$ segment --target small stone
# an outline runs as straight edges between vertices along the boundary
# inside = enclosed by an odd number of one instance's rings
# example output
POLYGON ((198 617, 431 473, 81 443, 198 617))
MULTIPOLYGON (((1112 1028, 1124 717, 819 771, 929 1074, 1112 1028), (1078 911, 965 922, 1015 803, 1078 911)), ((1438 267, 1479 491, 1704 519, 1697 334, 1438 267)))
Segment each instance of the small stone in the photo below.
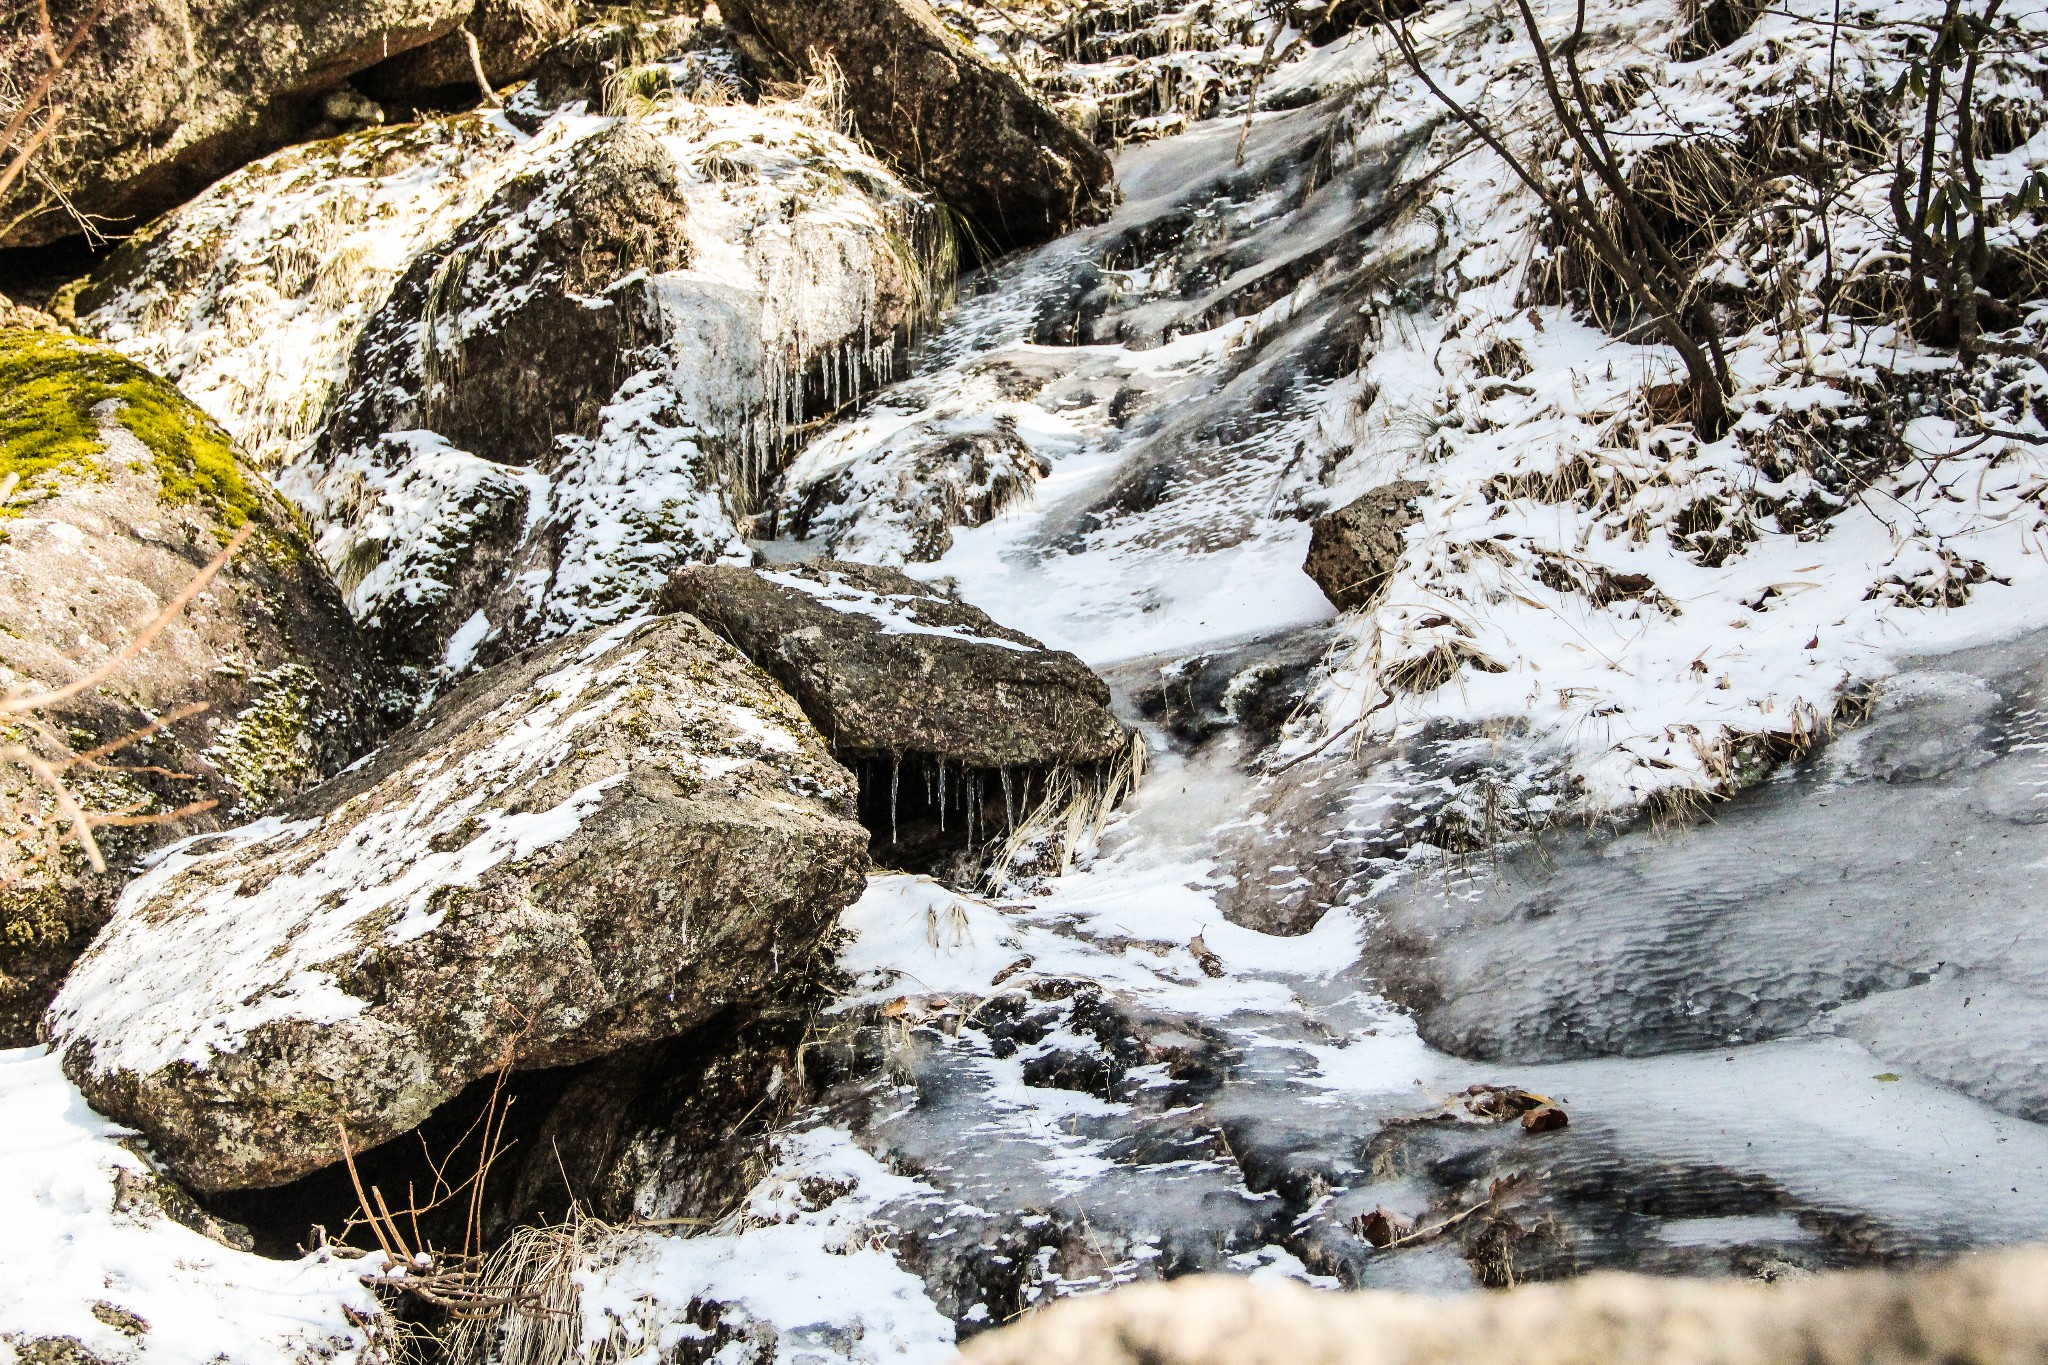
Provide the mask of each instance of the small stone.
POLYGON ((1383 595, 1404 547, 1403 531, 1419 517, 1412 503, 1430 491, 1428 484, 1413 480, 1402 480, 1374 489, 1341 508, 1318 519, 1313 525, 1311 547, 1303 568, 1339 610, 1369 609, 1383 595))

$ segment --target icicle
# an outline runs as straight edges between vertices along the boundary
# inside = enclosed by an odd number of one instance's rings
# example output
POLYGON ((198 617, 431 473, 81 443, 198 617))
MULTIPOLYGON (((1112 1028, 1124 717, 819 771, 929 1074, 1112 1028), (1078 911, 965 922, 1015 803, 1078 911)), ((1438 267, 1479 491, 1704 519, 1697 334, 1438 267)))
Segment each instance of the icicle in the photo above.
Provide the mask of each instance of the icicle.
POLYGON ((939 826, 941 833, 945 832, 946 804, 946 774, 945 759, 939 758, 937 769, 937 803, 939 815, 939 826))
POLYGON ((899 843, 898 834, 898 800, 901 751, 892 751, 892 758, 890 792, 890 816, 891 843, 894 847, 899 843))
POLYGON ((1007 765, 998 769, 1005 810, 1005 827, 1006 833, 1014 830, 1016 821, 1010 774, 1007 765))

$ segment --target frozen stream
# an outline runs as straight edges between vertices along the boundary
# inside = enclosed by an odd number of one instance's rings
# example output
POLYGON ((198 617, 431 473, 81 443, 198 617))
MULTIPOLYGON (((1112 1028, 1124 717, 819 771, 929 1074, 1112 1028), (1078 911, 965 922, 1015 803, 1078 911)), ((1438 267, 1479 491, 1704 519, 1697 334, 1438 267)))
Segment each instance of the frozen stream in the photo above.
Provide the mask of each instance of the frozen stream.
POLYGON ((824 1098, 780 1140, 781 1164, 730 1231, 672 1244, 661 1295, 714 1298, 781 1330, 784 1356, 887 1357, 1002 1321, 1047 1296, 1204 1268, 1443 1291, 1613 1267, 1769 1276, 2048 1237, 2041 1190, 2048 1167, 2048 958, 2032 929, 2048 835, 2042 692, 2048 685, 2048 634, 1905 665, 1863 728, 1692 824, 1568 836, 1455 863, 1356 827, 1391 786, 1427 790, 1455 745, 1334 755, 1283 776, 1271 745, 1333 635, 1330 608, 1300 568, 1309 524, 1367 406, 1359 358, 1390 332, 1435 240, 1391 198, 1412 145, 1351 141, 1332 101, 1262 118, 1239 165, 1235 122, 1210 123, 1122 158, 1128 203, 1114 221, 1002 266, 974 283, 913 374, 814 445, 785 478, 785 508, 836 478, 855 490, 768 554, 902 560, 920 513, 912 489, 965 438, 1028 451, 1046 473, 1032 499, 953 537, 939 559, 905 567, 1103 670, 1149 738, 1150 779, 1068 875, 996 901, 960 897, 925 879, 879 875, 849 918, 856 981, 812 1053, 824 1098), (912 1273, 935 1310, 836 1308, 741 1269, 799 1234, 912 1273), (1293 833, 1269 814, 1290 783, 1354 824, 1342 839, 1293 833), (1548 1096, 1570 1126, 1529 1132, 1489 1085, 1548 1096), (1326 914, 1303 916, 1300 887, 1346 888, 1326 914))

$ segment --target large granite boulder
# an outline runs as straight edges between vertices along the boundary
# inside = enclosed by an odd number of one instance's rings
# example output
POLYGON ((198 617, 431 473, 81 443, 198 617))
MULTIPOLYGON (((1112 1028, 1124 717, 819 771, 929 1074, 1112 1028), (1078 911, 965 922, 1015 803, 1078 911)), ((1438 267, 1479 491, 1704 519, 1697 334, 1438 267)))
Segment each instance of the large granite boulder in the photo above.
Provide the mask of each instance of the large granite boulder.
POLYGON ((864 138, 901 170, 931 187, 968 220, 979 245, 999 252, 1049 239, 1104 214, 1114 195, 1113 169, 1106 154, 1013 76, 953 35, 925 0, 732 0, 723 8, 752 58, 774 71, 807 74, 821 58, 835 62, 848 107, 864 138))
POLYGON ((891 568, 824 560, 777 570, 706 566, 684 569, 671 580, 661 599, 664 610, 689 611, 736 645, 791 693, 840 758, 861 776, 861 816, 876 833, 875 855, 893 865, 922 868, 1012 830, 1051 792, 1056 795, 1079 773, 1098 783, 1131 752, 1131 737, 1109 709, 1109 688, 1079 659, 998 624, 981 611, 891 568))
POLYGON ((1285 1281, 1202 1276, 1062 1301, 973 1341, 962 1354, 968 1365, 1330 1365, 1488 1365, 1497 1361, 1535 1360, 1561 1365, 1844 1365, 1980 1365, 2048 1359, 2048 1251, 2036 1248, 1973 1256, 1942 1268, 1835 1272, 1782 1283, 1700 1281, 1647 1275, 1595 1274, 1576 1281, 1453 1298, 1378 1292, 1332 1294, 1285 1281))
POLYGON ((410 1130, 472 1080, 498 1070, 569 1065, 684 1032, 802 966, 864 882, 866 833, 853 820, 853 786, 785 693, 693 619, 673 617, 631 622, 528 652, 458 687, 366 763, 252 825, 184 846, 135 883, 52 1007, 49 1024, 68 1073, 99 1109, 142 1130, 177 1174, 202 1192, 281 1184, 365 1147, 410 1130))
POLYGON ((0 840, 0 1048, 33 1042, 36 1021, 67 967, 103 922, 135 858, 168 839, 241 818, 337 772, 369 745, 377 727, 366 706, 367 668, 349 614, 297 516, 244 461, 223 432, 168 383, 106 348, 56 331, 0 331, 0 473, 19 476, 0 533, 0 676, 34 694, 86 679, 132 641, 246 525, 255 533, 222 573, 148 647, 105 681, 33 717, 12 718, 8 737, 59 763, 115 743, 165 717, 176 718, 134 744, 70 766, 67 784, 92 814, 122 821, 153 819, 208 801, 216 806, 173 824, 108 824, 97 830, 107 868, 95 871, 78 843, 51 848, 45 838, 66 827, 53 792, 12 767, 0 799, 8 839, 0 840))
MULTIPOLYGON (((344 6, 296 0, 140 0, 108 6, 51 93, 50 104, 66 109, 60 133, 42 149, 35 174, 20 177, 0 205, 0 247, 38 245, 78 233, 80 214, 109 234, 134 228, 254 158, 296 139, 328 118, 324 100, 351 75, 451 33, 469 18, 476 0, 368 0, 344 6)), ((10 5, 0 23, 0 70, 21 74, 24 86, 46 69, 35 5, 10 5)), ((60 41, 89 10, 89 0, 54 0, 49 9, 60 41)))

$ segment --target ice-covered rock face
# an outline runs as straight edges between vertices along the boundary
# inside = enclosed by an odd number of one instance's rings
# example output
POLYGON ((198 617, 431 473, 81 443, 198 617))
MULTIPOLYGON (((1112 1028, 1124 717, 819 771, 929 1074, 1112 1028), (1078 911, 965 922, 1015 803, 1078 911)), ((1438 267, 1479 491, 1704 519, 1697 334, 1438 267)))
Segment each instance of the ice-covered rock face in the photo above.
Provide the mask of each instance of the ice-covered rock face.
POLYGON ((71 1076, 103 1109, 143 1129, 174 1170, 203 1191, 278 1184, 413 1127, 473 1078, 498 1069, 566 1064, 683 1031, 801 962, 861 884, 867 834, 852 818, 853 786, 786 695, 689 617, 627 623, 527 654, 456 691, 367 763, 260 823, 180 846, 135 884, 51 1010, 50 1027, 71 1076))
POLYGON ((0 679, 30 695, 79 682, 116 659, 243 526, 254 533, 246 546, 140 655, 124 662, 106 681, 36 715, 10 718, 7 742, 25 744, 66 773, 85 812, 111 822, 97 831, 108 870, 96 873, 78 845, 55 843, 70 825, 51 791, 14 768, 0 805, 9 837, 0 846, 0 1045, 26 1045, 63 972, 103 923, 134 859, 180 835, 241 820, 339 771, 371 744, 378 730, 366 699, 371 674, 353 623, 296 515, 212 422, 165 381, 108 349, 55 331, 0 332, 0 472, 16 477, 0 542, 0 679))
POLYGON ((465 116, 283 153, 221 185, 129 251, 82 299, 87 322, 129 353, 158 358, 232 430, 245 423, 288 494, 306 511, 404 705, 447 678, 533 641, 620 619, 645 604, 675 566, 746 558, 743 531, 762 487, 818 413, 831 413, 893 372, 903 343, 950 289, 950 237, 938 213, 839 132, 822 104, 693 103, 671 86, 620 119, 564 113, 527 137, 497 117, 465 116))

